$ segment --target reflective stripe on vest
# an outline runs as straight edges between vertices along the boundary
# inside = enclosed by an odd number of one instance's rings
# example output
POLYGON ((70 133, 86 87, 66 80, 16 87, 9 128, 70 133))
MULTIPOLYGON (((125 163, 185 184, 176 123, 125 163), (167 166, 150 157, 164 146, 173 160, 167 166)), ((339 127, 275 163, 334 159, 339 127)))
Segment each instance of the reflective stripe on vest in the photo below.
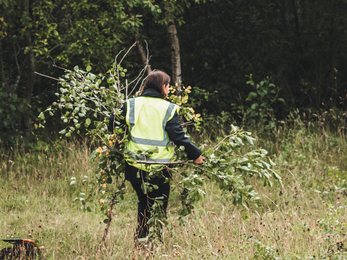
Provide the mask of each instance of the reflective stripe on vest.
POLYGON ((155 146, 167 146, 169 141, 165 129, 166 124, 169 118, 173 116, 172 113, 175 108, 177 108, 177 105, 167 102, 167 101, 156 98, 158 101, 163 102, 163 101, 169 103, 165 116, 162 122, 163 134, 163 140, 153 140, 134 137, 132 135, 132 130, 135 124, 135 100, 134 98, 129 100, 129 104, 128 108, 130 108, 129 117, 130 132, 131 138, 132 141, 138 144, 150 145, 155 146))
POLYGON ((130 133, 130 140, 127 145, 126 149, 129 153, 127 162, 133 166, 146 171, 150 171, 153 168, 158 168, 163 167, 160 165, 149 165, 132 162, 135 160, 153 162, 169 162, 174 155, 174 150, 173 145, 166 133, 165 129, 167 122, 173 117, 175 112, 179 107, 174 104, 159 98, 145 97, 137 97, 139 98, 134 98, 127 101, 127 109, 126 122, 128 125, 130 133), (137 153, 140 151, 147 151, 158 146, 158 152, 151 154, 151 158, 147 158, 137 153))
POLYGON ((169 159, 157 159, 159 158, 155 159, 147 158, 141 155, 137 154, 135 154, 128 149, 126 148, 127 151, 130 152, 130 156, 135 160, 141 161, 154 162, 164 162, 162 163, 168 162, 171 160, 169 159))

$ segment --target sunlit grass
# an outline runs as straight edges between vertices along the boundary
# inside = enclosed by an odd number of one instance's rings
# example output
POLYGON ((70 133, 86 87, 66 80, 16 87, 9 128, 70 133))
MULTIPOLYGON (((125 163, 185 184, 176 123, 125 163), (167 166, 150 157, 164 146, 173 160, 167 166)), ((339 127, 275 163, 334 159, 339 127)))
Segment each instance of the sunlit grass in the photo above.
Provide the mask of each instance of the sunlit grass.
MULTIPOLYGON (((185 226, 178 225, 176 210, 180 206, 174 203, 177 195, 173 191, 169 208, 169 221, 174 234, 165 229, 163 243, 156 243, 140 250, 136 249, 133 242, 133 236, 136 226, 136 196, 128 183, 125 200, 116 205, 114 218, 100 258, 105 259, 267 259, 323 258, 340 259, 347 258, 344 245, 346 239, 345 235, 346 197, 344 189, 347 178, 347 154, 346 138, 343 134, 333 135, 320 130, 308 131, 304 126, 290 129, 285 127, 270 135, 258 134, 259 139, 256 145, 268 150, 276 164, 275 168, 283 178, 283 187, 278 183, 274 183, 274 187, 264 187, 256 178, 246 180, 256 187, 262 200, 262 206, 246 208, 233 206, 231 196, 221 191, 212 183, 206 182, 206 197, 197 204, 192 214, 187 217, 185 226)), ((18 151, 11 160, 1 161, 0 208, 0 238, 32 238, 41 246, 45 246, 42 256, 46 259, 95 259, 95 255, 105 227, 103 221, 105 217, 100 214, 95 204, 91 203, 92 212, 87 213, 80 210, 80 201, 74 201, 81 184, 70 186, 71 177, 82 178, 86 175, 91 180, 98 163, 90 163, 89 155, 92 150, 85 144, 57 142, 57 149, 44 147, 35 151, 25 153, 18 151)), ((206 134, 194 138, 201 143, 203 138, 208 146, 214 146, 210 135, 206 134)), ((1 248, 9 245, 1 241, 1 248)))

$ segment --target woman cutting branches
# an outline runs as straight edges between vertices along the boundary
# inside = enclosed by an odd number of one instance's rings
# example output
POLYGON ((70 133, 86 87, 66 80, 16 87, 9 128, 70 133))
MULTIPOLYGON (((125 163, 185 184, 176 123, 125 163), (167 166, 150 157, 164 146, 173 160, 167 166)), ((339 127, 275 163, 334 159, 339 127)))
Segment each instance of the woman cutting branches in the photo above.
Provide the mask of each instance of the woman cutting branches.
MULTIPOLYGON (((57 96, 58 100, 39 115, 41 128, 46 123, 45 114, 54 115, 59 109, 62 120, 66 125, 59 133, 68 137, 75 133, 80 134, 80 129, 86 132, 90 139, 102 145, 91 153, 91 159, 98 160, 98 167, 93 174, 79 178, 72 177, 70 184, 80 188, 80 193, 74 200, 81 202, 81 210, 92 211, 93 207, 99 204, 101 212, 108 217, 103 221, 107 224, 98 250, 97 257, 102 249, 114 214, 113 207, 119 200, 125 198, 126 192, 124 181, 129 180, 138 197, 138 224, 135 235, 135 243, 141 243, 156 237, 162 238, 162 226, 168 226, 166 219, 166 211, 170 194, 170 187, 178 192, 176 200, 179 204, 177 212, 179 223, 184 223, 184 217, 192 212, 195 203, 205 197, 204 182, 212 181, 232 199, 234 205, 241 205, 246 208, 259 205, 260 199, 248 179, 255 175, 266 185, 272 186, 272 178, 281 183, 281 177, 272 169, 274 164, 267 156, 267 151, 255 147, 251 134, 233 125, 228 135, 216 136, 217 144, 211 144, 211 140, 207 139, 201 144, 204 149, 200 151, 185 134, 179 122, 179 114, 185 118, 189 124, 195 122, 197 127, 201 121, 200 115, 195 113, 193 108, 187 106, 190 87, 171 91, 170 99, 173 103, 165 100, 169 92, 170 77, 162 71, 154 71, 147 77, 138 97, 130 97, 131 93, 135 91, 145 71, 145 67, 140 73, 138 77, 128 83, 127 70, 117 63, 117 57, 115 63, 106 74, 92 74, 90 65, 84 71, 76 66, 73 70, 66 70, 64 76, 58 79, 60 86, 57 96)), ((213 129, 214 126, 205 124, 204 127, 213 129)))
MULTIPOLYGON (((148 236, 149 230, 148 220, 151 218, 152 207, 156 198, 162 201, 161 208, 165 216, 170 192, 170 186, 169 181, 172 177, 169 169, 159 164, 147 164, 136 162, 139 161, 143 162, 168 163, 174 156, 174 144, 178 146, 183 146, 187 154, 189 159, 193 160, 195 164, 202 164, 203 160, 200 150, 193 144, 192 144, 180 125, 178 113, 179 107, 175 104, 165 100, 169 92, 170 78, 165 72, 159 71, 154 71, 148 75, 139 97, 127 100, 122 109, 122 113, 129 131, 130 139, 126 146, 127 154, 126 158, 125 179, 129 181, 137 194, 138 200, 138 224, 135 235, 135 242, 148 236), (150 191, 144 188, 144 183, 153 187, 150 191), (149 152, 148 156, 144 155, 149 152)), ((112 114, 108 129, 113 132, 114 128, 114 117, 112 114)))

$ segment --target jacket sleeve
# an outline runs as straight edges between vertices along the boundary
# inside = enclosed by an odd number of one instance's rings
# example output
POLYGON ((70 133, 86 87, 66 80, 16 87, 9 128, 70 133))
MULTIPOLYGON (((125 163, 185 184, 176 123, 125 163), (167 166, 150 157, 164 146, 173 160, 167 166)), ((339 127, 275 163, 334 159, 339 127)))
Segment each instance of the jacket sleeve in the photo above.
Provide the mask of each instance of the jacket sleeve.
POLYGON ((171 140, 178 146, 184 146, 186 151, 188 155, 188 158, 194 160, 198 158, 201 154, 201 152, 195 145, 191 143, 190 139, 186 136, 184 131, 182 127, 179 122, 179 117, 176 111, 175 113, 172 119, 171 119, 167 122, 165 130, 166 130, 169 136, 170 140, 171 140))
MULTIPOLYGON (((113 113, 110 117, 109 121, 108 130, 113 133, 114 131, 114 116, 113 113)), ((121 109, 121 115, 125 118, 121 120, 120 121, 120 122, 123 126, 126 122, 125 123, 126 111, 126 106, 125 103, 121 109)))

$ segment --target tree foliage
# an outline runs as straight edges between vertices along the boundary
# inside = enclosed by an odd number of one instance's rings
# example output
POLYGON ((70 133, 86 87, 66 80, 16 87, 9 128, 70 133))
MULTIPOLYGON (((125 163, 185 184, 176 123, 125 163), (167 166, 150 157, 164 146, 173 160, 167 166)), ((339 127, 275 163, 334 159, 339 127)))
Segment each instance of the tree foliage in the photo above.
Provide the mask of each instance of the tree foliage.
MULTIPOLYGON (((2 91, 4 96, 9 96, 13 94, 25 104, 23 113, 19 110, 10 114, 1 114, 4 123, 0 125, 1 132, 0 137, 3 141, 12 141, 8 138, 14 130, 21 129, 24 134, 31 130, 30 121, 34 109, 42 110, 46 104, 47 93, 52 94, 56 85, 41 79, 38 82, 34 74, 35 70, 53 77, 57 72, 53 70, 54 66, 69 66, 73 63, 84 67, 92 64, 97 72, 105 72, 112 62, 115 55, 128 39, 129 35, 133 34, 141 24, 140 14, 129 16, 126 12, 126 8, 139 5, 143 2, 137 0, 129 1, 105 1, 98 3, 87 1, 53 1, 33 0, 18 1, 0 0, 0 6, 3 11, 0 16, 1 28, 0 35, 1 39, 0 50, 0 67, 2 91), (40 105, 31 106, 31 100, 33 96, 44 104, 40 105), (10 124, 6 124, 6 120, 16 119, 10 124)), ((7 103, 0 103, 3 111, 8 109, 7 103)), ((51 101, 53 96, 48 96, 51 101)))
MULTIPOLYGON (((334 107, 346 110, 346 51, 344 47, 347 41, 346 18, 344 11, 347 4, 345 0, 326 1, 322 0, 308 2, 299 0, 282 1, 266 0, 234 1, 162 0, 158 1, 136 0, 127 1, 121 0, 113 1, 109 0, 96 2, 87 0, 72 1, 68 0, 51 1, 35 0, 0 0, 0 75, 2 97, 11 97, 7 101, 0 104, 0 138, 3 143, 14 142, 16 136, 30 134, 32 129, 31 122, 39 112, 52 102, 57 85, 49 79, 35 76, 34 71, 53 77, 59 77, 60 72, 55 66, 71 68, 76 65, 82 68, 92 64, 94 73, 105 73, 110 66, 119 50, 130 45, 136 40, 146 40, 151 54, 150 64, 153 69, 159 68, 169 73, 179 62, 181 66, 183 84, 192 86, 193 92, 190 99, 201 106, 195 108, 199 111, 217 115, 222 111, 233 112, 233 104, 239 107, 253 90, 251 86, 245 84, 244 75, 253 74, 254 81, 259 82, 267 76, 271 77, 276 86, 281 86, 280 96, 286 101, 285 105, 278 103, 274 105, 276 118, 284 117, 293 108, 302 108, 327 109, 334 107), (179 44, 179 52, 180 62, 171 57, 179 57, 173 50, 175 46, 167 33, 169 24, 177 29, 176 39, 179 44), (17 107, 20 102, 24 107, 17 107), (11 103, 16 109, 11 110, 11 103)), ((126 62, 130 74, 138 69, 141 62, 140 55, 133 52, 126 62)))

